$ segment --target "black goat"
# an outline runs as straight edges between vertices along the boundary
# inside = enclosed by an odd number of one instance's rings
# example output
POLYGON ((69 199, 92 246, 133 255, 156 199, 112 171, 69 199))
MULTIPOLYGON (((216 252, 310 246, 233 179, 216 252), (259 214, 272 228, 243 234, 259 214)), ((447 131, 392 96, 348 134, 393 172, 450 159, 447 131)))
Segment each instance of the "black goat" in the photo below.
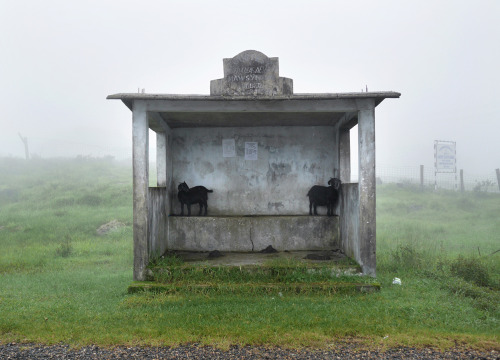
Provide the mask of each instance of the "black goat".
POLYGON ((327 215, 330 216, 334 215, 333 212, 337 204, 339 197, 339 189, 342 182, 337 178, 331 178, 327 183, 331 186, 326 187, 324 186, 314 185, 309 191, 307 195, 309 198, 310 203, 309 206, 309 215, 312 215, 312 209, 314 206, 314 215, 318 215, 317 210, 317 206, 327 206, 327 215))
POLYGON ((191 214, 191 204, 198 203, 200 208, 198 215, 201 215, 203 206, 205 207, 204 216, 208 215, 207 214, 207 207, 208 193, 212 193, 214 190, 210 190, 203 186, 196 186, 192 188, 189 188, 185 181, 178 185, 178 198, 181 204, 181 216, 185 215, 184 214, 184 204, 186 204, 188 212, 188 216, 192 215, 191 214))

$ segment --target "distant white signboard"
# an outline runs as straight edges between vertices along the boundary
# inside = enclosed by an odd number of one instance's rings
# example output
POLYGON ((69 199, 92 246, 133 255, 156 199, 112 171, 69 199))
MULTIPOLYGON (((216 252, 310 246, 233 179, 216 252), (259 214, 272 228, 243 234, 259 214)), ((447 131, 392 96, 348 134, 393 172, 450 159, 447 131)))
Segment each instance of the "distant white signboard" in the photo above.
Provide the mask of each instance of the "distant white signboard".
POLYGON ((448 141, 444 141, 436 140, 434 144, 435 160, 435 172, 441 172, 456 173, 456 142, 448 141))

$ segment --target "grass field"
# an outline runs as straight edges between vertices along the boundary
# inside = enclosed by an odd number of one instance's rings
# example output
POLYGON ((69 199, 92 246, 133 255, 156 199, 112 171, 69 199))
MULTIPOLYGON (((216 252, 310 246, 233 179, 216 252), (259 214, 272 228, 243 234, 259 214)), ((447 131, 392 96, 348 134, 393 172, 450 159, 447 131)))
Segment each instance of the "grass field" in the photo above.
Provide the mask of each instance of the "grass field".
POLYGON ((170 345, 193 342, 225 347, 232 344, 327 347, 342 339, 354 339, 369 346, 424 345, 444 348, 458 344, 485 349, 500 348, 500 252, 492 254, 500 248, 500 198, 499 194, 420 191, 414 188, 387 184, 379 187, 377 195, 377 280, 382 286, 381 291, 371 294, 325 296, 310 295, 250 294, 231 295, 178 293, 174 295, 146 293, 129 295, 126 290, 132 279, 132 201, 131 168, 108 159, 37 159, 27 162, 19 159, 2 158, 0 164, 0 341, 111 345, 115 344, 170 345), (115 219, 124 225, 104 235, 97 235, 96 228, 115 219), (394 277, 402 279, 402 286, 391 285, 394 277))

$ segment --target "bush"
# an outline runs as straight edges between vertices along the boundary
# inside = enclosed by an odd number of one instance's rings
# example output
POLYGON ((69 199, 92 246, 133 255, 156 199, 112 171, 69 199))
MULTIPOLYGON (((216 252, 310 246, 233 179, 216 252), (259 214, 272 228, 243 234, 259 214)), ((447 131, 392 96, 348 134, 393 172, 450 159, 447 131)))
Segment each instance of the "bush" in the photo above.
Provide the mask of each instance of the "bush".
POLYGON ((421 252, 417 250, 413 244, 407 243, 409 244, 400 244, 396 249, 392 251, 391 255, 392 265, 396 269, 419 270, 423 268, 425 264, 425 255, 421 252))
POLYGON ((489 188, 495 185, 489 178, 488 180, 480 181, 481 182, 476 182, 476 184, 473 189, 474 192, 488 192, 489 188))
POLYGON ((489 286, 490 282, 490 276, 487 268, 481 263, 479 259, 469 258, 465 258, 460 256, 451 263, 450 270, 453 275, 461 278, 466 281, 471 282, 479 286, 489 286))
POLYGON ((498 310, 498 298, 496 292, 487 288, 476 285, 459 278, 449 278, 443 282, 444 288, 454 295, 473 299, 473 306, 481 310, 494 312, 498 310))
POLYGON ((73 247, 70 241, 70 239, 68 236, 64 239, 66 240, 60 244, 56 249, 56 256, 64 257, 68 257, 72 254, 73 250, 73 247))

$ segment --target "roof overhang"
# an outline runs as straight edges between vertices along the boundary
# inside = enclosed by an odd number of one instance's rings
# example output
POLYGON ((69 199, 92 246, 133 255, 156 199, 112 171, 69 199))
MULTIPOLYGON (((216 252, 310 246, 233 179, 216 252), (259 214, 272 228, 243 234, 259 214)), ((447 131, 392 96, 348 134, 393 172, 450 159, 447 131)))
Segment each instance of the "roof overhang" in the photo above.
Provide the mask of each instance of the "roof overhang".
POLYGON ((341 122, 346 123, 355 118, 359 110, 367 107, 375 107, 387 98, 399 98, 401 94, 396 92, 363 92, 357 93, 293 94, 295 95, 264 97, 188 95, 125 93, 110 95, 106 99, 119 99, 133 112, 135 102, 142 103, 149 112, 157 113, 170 128, 194 127, 287 126, 333 126, 341 122))

